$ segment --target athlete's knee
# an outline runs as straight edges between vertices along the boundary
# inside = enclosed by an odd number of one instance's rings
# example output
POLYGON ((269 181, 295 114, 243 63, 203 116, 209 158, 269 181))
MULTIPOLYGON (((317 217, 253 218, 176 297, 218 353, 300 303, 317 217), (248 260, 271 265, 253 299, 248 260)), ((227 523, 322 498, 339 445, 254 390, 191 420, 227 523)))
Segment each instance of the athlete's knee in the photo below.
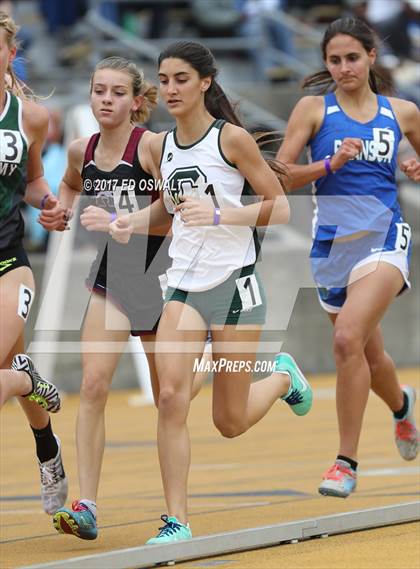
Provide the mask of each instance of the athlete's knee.
POLYGON ((184 392, 172 387, 162 387, 159 393, 158 404, 159 414, 164 417, 168 418, 171 417, 183 421, 187 416, 189 405, 189 398, 184 392))
POLYGON ((336 360, 342 360, 354 356, 363 352, 363 346, 362 339, 356 329, 350 326, 341 326, 339 325, 335 327, 333 338, 333 349, 336 360))
POLYGON ((109 383, 104 380, 103 374, 95 370, 85 371, 83 377, 80 393, 81 400, 82 400, 91 404, 100 405, 105 405, 109 391, 109 383))
POLYGON ((248 426, 242 419, 231 417, 214 416, 213 421, 215 426, 223 437, 228 438, 233 438, 237 437, 247 431, 248 426))

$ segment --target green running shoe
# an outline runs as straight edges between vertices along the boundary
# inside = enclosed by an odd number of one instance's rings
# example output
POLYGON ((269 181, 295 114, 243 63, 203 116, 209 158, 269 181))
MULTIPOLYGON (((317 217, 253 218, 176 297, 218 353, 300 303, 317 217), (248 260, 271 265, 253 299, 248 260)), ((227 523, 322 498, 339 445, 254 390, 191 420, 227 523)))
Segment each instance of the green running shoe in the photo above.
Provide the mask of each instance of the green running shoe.
POLYGON ((165 525, 160 528, 157 536, 148 540, 145 545, 162 544, 191 539, 192 535, 189 525, 185 525, 179 522, 176 517, 169 517, 166 515, 162 515, 161 518, 165 525))
POLYGON ((286 353, 280 353, 275 356, 275 371, 279 372, 286 373, 290 376, 290 388, 286 394, 280 398, 285 401, 296 415, 302 416, 308 413, 312 407, 313 395, 312 389, 301 371, 292 356, 286 353))

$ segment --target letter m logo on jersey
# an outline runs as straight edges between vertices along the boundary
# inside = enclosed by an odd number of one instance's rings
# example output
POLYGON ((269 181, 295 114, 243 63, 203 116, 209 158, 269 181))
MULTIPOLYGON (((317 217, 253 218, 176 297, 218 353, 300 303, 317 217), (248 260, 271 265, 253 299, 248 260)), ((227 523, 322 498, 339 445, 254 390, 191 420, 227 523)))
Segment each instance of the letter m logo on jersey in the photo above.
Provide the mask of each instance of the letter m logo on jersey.
POLYGON ((174 206, 179 205, 181 196, 190 196, 199 199, 199 187, 204 188, 207 183, 207 179, 205 175, 198 166, 190 166, 192 167, 177 168, 171 173, 166 182, 166 188, 174 206))

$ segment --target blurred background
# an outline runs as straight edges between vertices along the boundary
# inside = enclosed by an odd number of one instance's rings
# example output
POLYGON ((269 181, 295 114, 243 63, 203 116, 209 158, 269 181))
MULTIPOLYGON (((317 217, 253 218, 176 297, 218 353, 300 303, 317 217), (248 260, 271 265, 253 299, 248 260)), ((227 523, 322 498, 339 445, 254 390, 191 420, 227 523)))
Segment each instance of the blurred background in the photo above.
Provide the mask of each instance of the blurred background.
MULTIPOLYGON (((20 49, 15 65, 17 74, 33 89, 50 112, 50 130, 44 154, 45 175, 55 193, 66 165, 66 146, 74 137, 91 135, 97 128, 89 109, 89 79, 94 66, 100 59, 112 55, 121 55, 134 60, 145 72, 146 78, 157 84, 156 60, 161 49, 173 40, 190 38, 199 40, 213 51, 220 70, 219 81, 239 109, 248 128, 282 132, 292 108, 302 95, 299 84, 303 77, 322 68, 319 45, 326 26, 337 17, 355 15, 368 21, 381 38, 379 64, 393 79, 397 95, 420 103, 420 0, 142 0, 120 1, 78 0, 0 0, 0 9, 10 12, 21 29, 19 33, 20 49)), ((269 317, 262 344, 262 357, 270 358, 281 346, 295 356, 305 371, 315 373, 334 370, 331 348, 331 326, 319 305, 309 270, 309 259, 312 207, 311 192, 308 186, 291 195, 292 220, 288 227, 270 228, 265 237, 260 268, 267 288, 269 317)), ((72 237, 57 235, 49 237, 37 223, 38 210, 25 210, 27 229, 26 242, 36 278, 38 295, 27 330, 28 349, 45 373, 52 372, 58 386, 65 391, 78 391, 80 383, 80 330, 88 297, 83 283, 92 257, 92 246, 85 234, 74 231, 72 237), (52 267, 60 278, 51 282, 52 267)), ((399 367, 418 365, 420 345, 419 236, 420 189, 401 176, 399 181, 403 211, 413 230, 412 291, 396 300, 383 321, 386 345, 399 367)), ((132 354, 126 353, 114 381, 115 387, 134 387, 139 378, 132 354)), ((160 106, 147 126, 157 131, 170 128, 173 120, 160 106)), ((400 147, 404 158, 415 154, 405 141, 400 147)))

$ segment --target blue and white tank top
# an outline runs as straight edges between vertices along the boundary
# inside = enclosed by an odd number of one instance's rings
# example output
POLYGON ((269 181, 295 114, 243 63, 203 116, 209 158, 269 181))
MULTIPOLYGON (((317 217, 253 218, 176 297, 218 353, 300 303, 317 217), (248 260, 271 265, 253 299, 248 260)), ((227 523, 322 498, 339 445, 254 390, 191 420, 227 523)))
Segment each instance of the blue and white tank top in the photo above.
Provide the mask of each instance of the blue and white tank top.
POLYGON ((313 237, 319 240, 326 240, 353 234, 362 231, 386 231, 392 221, 401 219, 401 212, 397 197, 397 189, 395 177, 398 148, 402 134, 388 98, 377 94, 378 109, 375 117, 370 121, 362 123, 348 116, 340 106, 334 93, 329 93, 324 97, 325 105, 325 114, 320 130, 309 142, 309 160, 315 162, 330 157, 337 152, 344 138, 358 138, 362 140, 363 147, 361 152, 336 172, 319 178, 313 185, 315 208, 313 223, 313 237))

